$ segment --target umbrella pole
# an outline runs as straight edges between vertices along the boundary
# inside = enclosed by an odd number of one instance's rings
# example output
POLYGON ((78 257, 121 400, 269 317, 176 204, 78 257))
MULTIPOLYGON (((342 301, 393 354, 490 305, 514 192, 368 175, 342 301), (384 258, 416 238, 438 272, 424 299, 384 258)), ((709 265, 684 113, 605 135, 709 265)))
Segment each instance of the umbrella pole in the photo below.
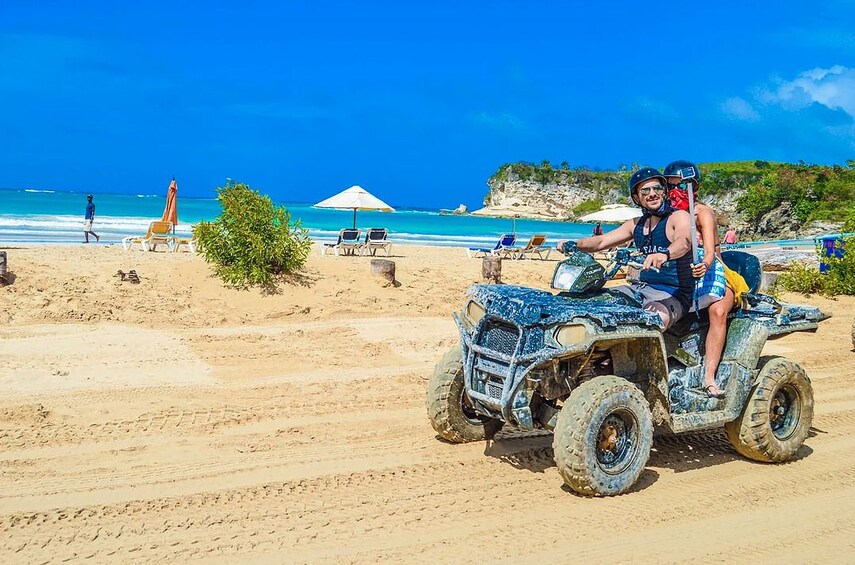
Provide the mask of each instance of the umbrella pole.
POLYGON ((358 209, 354 208, 353 213, 353 227, 355 230, 356 226, 356 216, 357 210, 358 209))

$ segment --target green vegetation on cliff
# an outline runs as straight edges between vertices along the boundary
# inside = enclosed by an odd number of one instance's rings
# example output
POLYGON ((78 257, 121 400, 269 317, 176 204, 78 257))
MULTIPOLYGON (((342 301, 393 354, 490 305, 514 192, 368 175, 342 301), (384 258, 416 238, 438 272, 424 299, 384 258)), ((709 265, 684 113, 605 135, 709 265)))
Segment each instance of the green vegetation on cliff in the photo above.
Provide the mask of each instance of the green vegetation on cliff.
POLYGON ((605 171, 593 170, 584 166, 575 167, 571 169, 566 161, 562 163, 560 168, 554 168, 548 160, 543 160, 540 165, 525 162, 511 163, 506 163, 500 166, 496 172, 490 177, 489 181, 501 181, 516 178, 523 181, 531 181, 542 184, 555 183, 581 183, 597 181, 612 184, 626 183, 630 173, 626 171, 605 171))
POLYGON ((600 210, 604 204, 603 200, 596 198, 592 199, 586 200, 574 208, 573 211, 577 216, 580 216, 600 210))
MULTIPOLYGON (((529 181, 544 185, 548 184, 581 185, 591 191, 592 197, 591 202, 602 201, 607 192, 617 186, 624 186, 628 180, 630 172, 626 171, 601 171, 582 166, 571 168, 566 161, 561 164, 560 168, 554 168, 548 160, 543 160, 540 165, 525 162, 511 163, 504 163, 488 180, 489 184, 511 180, 529 181)), ((491 202, 490 193, 484 198, 484 204, 489 206, 491 202)), ((581 206, 583 210, 587 210, 584 202, 581 206)), ((591 211, 598 209, 594 207, 591 211)))
MULTIPOLYGON (((803 223, 815 220, 842 221, 855 216, 855 160, 849 160, 847 166, 778 163, 758 160, 698 164, 703 176, 702 191, 704 195, 720 195, 731 192, 738 196, 738 209, 748 220, 755 221, 785 202, 790 204, 796 217, 803 223)), ((543 184, 551 183, 583 186, 590 189, 594 202, 611 189, 623 190, 632 171, 639 168, 638 163, 628 167, 622 164, 617 171, 595 171, 585 167, 570 168, 566 161, 557 170, 546 160, 539 165, 524 162, 503 164, 490 178, 490 183, 515 179, 543 184)), ((484 203, 489 203, 489 196, 484 203)))
POLYGON ((741 210, 750 218, 757 219, 784 202, 790 202, 797 218, 803 222, 819 220, 845 221, 855 210, 855 162, 850 161, 850 166, 844 167, 837 165, 832 166, 783 164, 773 165, 763 172, 760 178, 748 184, 738 203, 741 210))

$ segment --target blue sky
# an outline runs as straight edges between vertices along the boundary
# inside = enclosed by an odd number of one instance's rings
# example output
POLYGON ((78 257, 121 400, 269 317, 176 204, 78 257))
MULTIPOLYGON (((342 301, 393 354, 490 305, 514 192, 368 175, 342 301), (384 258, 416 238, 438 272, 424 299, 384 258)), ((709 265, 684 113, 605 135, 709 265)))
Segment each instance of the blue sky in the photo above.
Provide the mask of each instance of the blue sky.
POLYGON ((228 177, 245 182, 279 200, 315 202, 356 183, 393 205, 435 208, 479 207, 490 175, 504 162, 548 160, 604 168, 635 162, 660 166, 677 157, 701 162, 752 159, 840 164, 855 158, 855 3, 847 1, 686 3, 586 2, 361 1, 265 2, 61 2, 4 0, 0 5, 0 187, 105 192, 162 193, 174 173, 183 195, 210 196, 228 177))

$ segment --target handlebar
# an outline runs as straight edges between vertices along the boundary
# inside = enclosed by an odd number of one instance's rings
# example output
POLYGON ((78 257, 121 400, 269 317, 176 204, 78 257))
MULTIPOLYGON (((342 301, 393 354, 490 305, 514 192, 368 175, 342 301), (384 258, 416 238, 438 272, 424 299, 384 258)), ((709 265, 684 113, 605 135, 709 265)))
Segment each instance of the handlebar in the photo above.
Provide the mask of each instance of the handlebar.
MULTIPOLYGON (((630 261, 624 264, 627 266, 638 269, 639 270, 645 270, 645 268, 643 264, 635 261, 630 261)), ((648 267, 648 269, 658 273, 661 269, 654 267, 650 266, 652 267, 648 267)))
MULTIPOLYGON (((641 270, 645 270, 643 263, 645 255, 623 248, 616 251, 613 261, 618 267, 624 265, 641 270)), ((569 256, 579 251, 576 242, 572 240, 562 242, 560 250, 564 255, 569 256)), ((661 269, 654 267, 649 267, 649 269, 657 272, 661 269)))

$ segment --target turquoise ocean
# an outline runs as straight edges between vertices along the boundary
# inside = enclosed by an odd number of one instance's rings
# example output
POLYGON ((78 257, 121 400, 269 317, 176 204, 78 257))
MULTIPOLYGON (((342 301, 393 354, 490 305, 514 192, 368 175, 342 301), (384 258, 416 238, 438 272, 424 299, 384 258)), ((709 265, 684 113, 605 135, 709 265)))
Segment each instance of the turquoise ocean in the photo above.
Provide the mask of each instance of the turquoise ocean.
MULTIPOLYGON (((438 210, 412 209, 396 206, 396 211, 391 213, 361 211, 357 213, 357 228, 384 227, 389 229, 391 240, 404 244, 465 247, 470 246, 493 246, 502 234, 515 231, 519 241, 524 242, 533 234, 546 234, 548 243, 563 238, 576 238, 592 234, 592 224, 587 224, 521 219, 514 220, 466 215, 462 216, 440 215, 438 210)), ((83 241, 82 230, 87 194, 42 190, 0 190, 0 244, 78 244, 83 241)), ((119 243, 124 236, 144 234, 150 222, 161 218, 165 204, 165 193, 156 195, 132 194, 93 194, 97 212, 93 229, 100 237, 100 244, 119 243)), ((314 208, 308 203, 276 202, 287 207, 294 221, 299 219, 314 241, 335 241, 340 229, 353 226, 353 211, 314 208)), ((220 207, 216 199, 182 197, 179 191, 177 235, 190 235, 193 224, 202 220, 213 220, 220 214, 220 207)))

